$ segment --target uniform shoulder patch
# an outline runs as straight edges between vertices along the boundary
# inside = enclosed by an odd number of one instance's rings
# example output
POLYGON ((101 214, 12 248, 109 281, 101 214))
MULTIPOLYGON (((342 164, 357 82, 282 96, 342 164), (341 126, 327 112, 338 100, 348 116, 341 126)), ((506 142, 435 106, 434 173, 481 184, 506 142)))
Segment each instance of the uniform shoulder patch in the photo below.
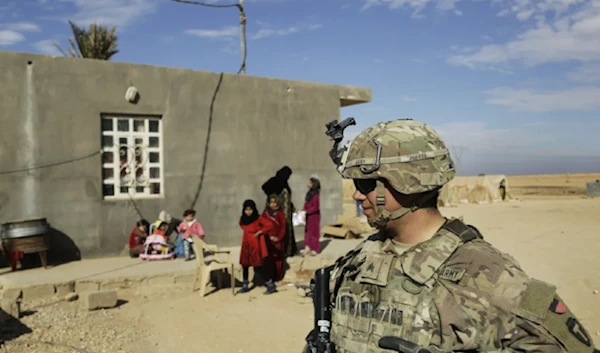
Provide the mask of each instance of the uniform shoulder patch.
POLYGON ((527 320, 540 324, 545 318, 555 297, 556 290, 555 286, 536 279, 531 279, 526 289, 522 295, 519 304, 513 311, 513 313, 527 320))
POLYGON ((555 286, 535 279, 530 279, 527 289, 525 290, 517 307, 512 313, 528 321, 543 327, 545 330, 565 347, 567 352, 593 353, 595 348, 592 339, 590 335, 558 295, 557 295, 555 286))

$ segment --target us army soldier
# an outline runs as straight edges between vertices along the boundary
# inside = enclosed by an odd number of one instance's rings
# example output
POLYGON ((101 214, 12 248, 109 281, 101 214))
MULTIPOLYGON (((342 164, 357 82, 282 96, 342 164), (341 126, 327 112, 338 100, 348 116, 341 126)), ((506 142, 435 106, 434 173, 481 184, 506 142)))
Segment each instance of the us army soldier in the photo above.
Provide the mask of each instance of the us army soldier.
POLYGON ((416 352, 422 347, 434 352, 485 352, 598 353, 590 336, 561 299, 553 285, 528 277, 512 257, 501 252, 485 241, 477 229, 455 218, 445 219, 436 207, 440 188, 455 176, 454 164, 442 139, 430 126, 410 119, 379 123, 365 130, 339 151, 335 145, 331 155, 343 177, 353 180, 357 190, 352 198, 361 202, 368 221, 380 231, 337 261, 331 273, 332 303, 331 339, 337 353, 385 353, 392 349, 403 352, 416 352))

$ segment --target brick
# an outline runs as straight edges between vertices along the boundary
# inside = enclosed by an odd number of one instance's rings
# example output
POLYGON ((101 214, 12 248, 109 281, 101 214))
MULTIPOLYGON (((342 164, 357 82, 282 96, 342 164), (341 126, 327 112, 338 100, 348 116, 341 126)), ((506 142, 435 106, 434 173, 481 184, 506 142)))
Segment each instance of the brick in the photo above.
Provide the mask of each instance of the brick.
MULTIPOLYGON (((20 305, 18 301, 9 299, 3 299, 1 300, 0 301, 0 308, 3 312, 5 314, 4 317, 4 321, 11 318, 19 319, 20 317, 20 305)), ((0 321, 2 321, 1 318, 0 321)))
POLYGON ((76 282, 73 281, 69 282, 55 285, 56 293, 57 296, 61 297, 65 297, 67 294, 75 292, 75 283, 76 282))
POLYGON ((175 283, 174 276, 170 275, 171 276, 162 276, 152 277, 148 278, 148 285, 153 286, 167 286, 172 285, 175 283))
POLYGON ((109 290, 107 291, 100 291, 81 293, 80 303, 83 309, 88 310, 107 309, 116 307, 118 302, 117 293, 115 290, 109 290))
POLYGON ((53 284, 44 284, 46 285, 31 286, 22 288, 22 295, 23 301, 29 301, 46 299, 55 296, 55 288, 53 284))
POLYGON ((88 281, 84 281, 86 282, 76 282, 75 287, 75 292, 77 293, 90 292, 94 292, 99 290, 100 286, 98 282, 88 281))
POLYGON ((2 298, 5 299, 17 300, 21 298, 22 296, 22 289, 20 288, 5 288, 2 293, 2 298))

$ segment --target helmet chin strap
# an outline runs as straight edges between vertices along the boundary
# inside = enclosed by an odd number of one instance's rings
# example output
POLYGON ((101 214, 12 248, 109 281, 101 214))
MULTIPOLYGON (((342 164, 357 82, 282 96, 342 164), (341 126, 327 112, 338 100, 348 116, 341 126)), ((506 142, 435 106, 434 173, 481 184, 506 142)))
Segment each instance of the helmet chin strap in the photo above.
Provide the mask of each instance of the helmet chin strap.
POLYGON ((407 208, 402 206, 394 211, 391 212, 385 209, 385 185, 382 181, 377 181, 377 185, 376 189, 377 193, 377 219, 373 221, 369 221, 369 224, 373 227, 380 230, 384 229, 389 221, 392 220, 398 219, 409 213, 417 210, 432 197, 436 195, 433 191, 428 197, 422 198, 419 203, 407 208))

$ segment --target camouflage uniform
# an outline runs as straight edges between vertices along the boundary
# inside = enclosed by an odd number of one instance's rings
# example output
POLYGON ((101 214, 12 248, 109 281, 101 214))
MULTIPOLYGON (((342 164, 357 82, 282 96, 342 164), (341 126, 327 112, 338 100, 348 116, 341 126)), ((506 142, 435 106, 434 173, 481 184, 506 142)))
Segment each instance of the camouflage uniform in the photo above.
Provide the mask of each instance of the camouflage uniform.
MULTIPOLYGON (((562 301, 553 285, 528 277, 512 257, 499 251, 485 241, 476 229, 455 218, 448 220, 430 240, 402 249, 391 239, 380 239, 378 235, 373 236, 336 262, 331 278, 333 291, 331 341, 335 344, 337 353, 363 353, 390 352, 379 347, 379 339, 388 336, 399 337, 435 351, 503 352, 578 353, 598 353, 589 335, 562 301)), ((386 180, 391 187, 404 194, 426 193, 438 189, 453 178, 455 172, 451 158, 439 135, 427 125, 411 120, 397 120, 377 125, 364 131, 347 146, 338 169, 344 178, 386 180)), ((394 219, 419 208, 419 203, 392 213, 383 210, 382 187, 378 185, 378 221, 373 223, 382 230, 389 219, 394 219)))

